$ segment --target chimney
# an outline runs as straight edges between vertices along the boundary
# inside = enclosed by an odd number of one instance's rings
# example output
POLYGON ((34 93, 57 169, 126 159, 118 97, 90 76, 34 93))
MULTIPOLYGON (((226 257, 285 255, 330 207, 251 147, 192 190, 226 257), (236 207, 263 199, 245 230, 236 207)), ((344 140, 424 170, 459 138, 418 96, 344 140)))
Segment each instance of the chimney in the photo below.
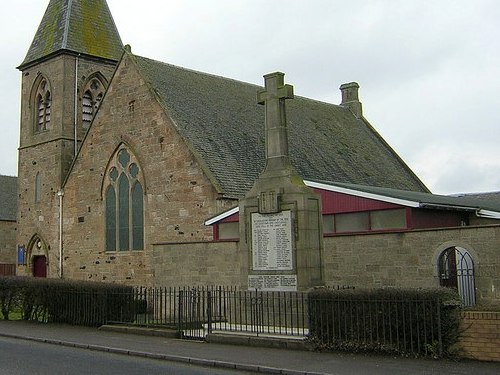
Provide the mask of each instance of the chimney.
POLYGON ((340 87, 342 98, 341 106, 343 106, 350 109, 353 114, 358 118, 362 118, 363 114, 362 113, 362 105, 359 99, 358 92, 359 84, 355 82, 346 83, 341 85, 340 87))

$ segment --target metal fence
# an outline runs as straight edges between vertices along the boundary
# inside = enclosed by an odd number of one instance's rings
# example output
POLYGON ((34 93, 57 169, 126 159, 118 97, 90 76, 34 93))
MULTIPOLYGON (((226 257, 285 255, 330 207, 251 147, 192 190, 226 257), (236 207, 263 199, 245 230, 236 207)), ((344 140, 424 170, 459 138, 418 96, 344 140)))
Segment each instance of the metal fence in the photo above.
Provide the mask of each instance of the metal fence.
POLYGON ((376 351, 402 353, 442 355, 443 351, 443 344, 441 328, 441 302, 437 299, 380 300, 374 299, 363 300, 343 299, 333 299, 317 299, 309 301, 311 336, 318 346, 328 347, 334 349, 345 349, 359 351, 376 351))
POLYGON ((16 264, 10 264, 0 263, 0 276, 14 276, 16 273, 16 264))
POLYGON ((209 333, 219 331, 244 333, 258 335, 264 334, 269 335, 306 336, 308 332, 307 327, 307 297, 305 293, 297 292, 278 292, 244 291, 231 287, 202 287, 198 288, 135 288, 134 324, 149 326, 162 326, 176 329, 186 338, 195 338, 202 339, 209 333))
POLYGON ((75 324, 124 324, 175 329, 182 338, 202 340, 210 333, 219 332, 259 336, 307 338, 318 347, 336 349, 378 351, 421 354, 443 354, 443 343, 441 329, 441 303, 439 299, 369 299, 317 298, 303 292, 271 292, 239 290, 233 287, 157 288, 128 288, 119 294, 113 293, 81 294, 62 296, 57 304, 63 303, 63 308, 48 308, 47 321, 60 321, 75 324))

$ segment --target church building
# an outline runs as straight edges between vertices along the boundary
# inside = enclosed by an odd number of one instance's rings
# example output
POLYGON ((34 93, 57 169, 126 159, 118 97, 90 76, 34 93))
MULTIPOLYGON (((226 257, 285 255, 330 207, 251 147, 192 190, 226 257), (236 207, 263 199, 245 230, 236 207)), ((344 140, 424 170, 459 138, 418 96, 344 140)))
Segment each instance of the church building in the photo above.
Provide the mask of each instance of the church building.
MULTIPOLYGON (((133 54, 130 46, 124 46, 105 0, 51 0, 24 60, 18 68, 22 74, 22 93, 18 177, 17 227, 18 259, 17 274, 124 283, 143 286, 222 284, 246 287, 251 264, 247 247, 248 223, 255 223, 238 214, 269 159, 266 106, 257 98, 263 87, 179 67, 133 54)), ((500 203, 468 197, 434 196, 363 116, 358 84, 353 82, 340 86, 340 105, 290 95, 286 103, 286 139, 294 183, 319 198, 316 249, 317 274, 308 285, 403 286, 457 286, 473 305, 477 299, 496 302, 500 297, 500 266, 498 252, 500 237, 500 203), (460 268, 463 263, 473 264, 472 279, 461 287, 460 268)), ((292 203, 289 224, 294 232, 304 226, 292 203)), ((282 194, 279 185, 270 193, 282 194)), ((304 257, 304 268, 312 258, 304 257)), ((301 242, 297 233, 292 241, 301 242)))

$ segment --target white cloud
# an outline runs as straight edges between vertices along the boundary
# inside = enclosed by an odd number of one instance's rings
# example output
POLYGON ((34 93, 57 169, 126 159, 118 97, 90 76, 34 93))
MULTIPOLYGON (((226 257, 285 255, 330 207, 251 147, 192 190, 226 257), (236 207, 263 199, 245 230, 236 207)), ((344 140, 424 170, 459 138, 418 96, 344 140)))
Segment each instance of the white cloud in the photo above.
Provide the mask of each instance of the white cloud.
MULTIPOLYGON (((335 103, 340 101, 339 85, 346 82, 357 81, 361 87, 360 95, 366 116, 372 124, 434 192, 447 192, 486 190, 500 190, 498 154, 494 151, 500 142, 500 50, 497 46, 500 35, 500 3, 495 0, 407 0, 403 1, 385 0, 342 1, 338 0, 237 0, 185 0, 179 1, 145 0, 141 3, 131 0, 107 0, 124 43, 131 44, 134 53, 190 68, 255 83, 262 84, 264 74, 278 70, 283 71, 287 82, 294 85, 296 94, 335 103)), ((0 112, 0 121, 3 135, 0 139, 0 174, 15 174, 19 123, 20 73, 14 69, 22 60, 30 44, 48 1, 17 0, 9 5, 9 14, 0 25, 0 39, 2 55, 0 62, 0 100, 8 110, 0 112)))

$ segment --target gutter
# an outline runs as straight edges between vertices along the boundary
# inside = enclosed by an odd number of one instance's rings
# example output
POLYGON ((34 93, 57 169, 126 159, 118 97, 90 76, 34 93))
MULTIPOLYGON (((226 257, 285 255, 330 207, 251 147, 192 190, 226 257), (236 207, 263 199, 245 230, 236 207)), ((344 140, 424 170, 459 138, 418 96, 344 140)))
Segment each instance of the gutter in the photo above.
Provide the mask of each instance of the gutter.
POLYGON ((62 280, 63 276, 63 201, 64 193, 63 189, 62 189, 58 191, 57 195, 59 198, 59 276, 62 280))

